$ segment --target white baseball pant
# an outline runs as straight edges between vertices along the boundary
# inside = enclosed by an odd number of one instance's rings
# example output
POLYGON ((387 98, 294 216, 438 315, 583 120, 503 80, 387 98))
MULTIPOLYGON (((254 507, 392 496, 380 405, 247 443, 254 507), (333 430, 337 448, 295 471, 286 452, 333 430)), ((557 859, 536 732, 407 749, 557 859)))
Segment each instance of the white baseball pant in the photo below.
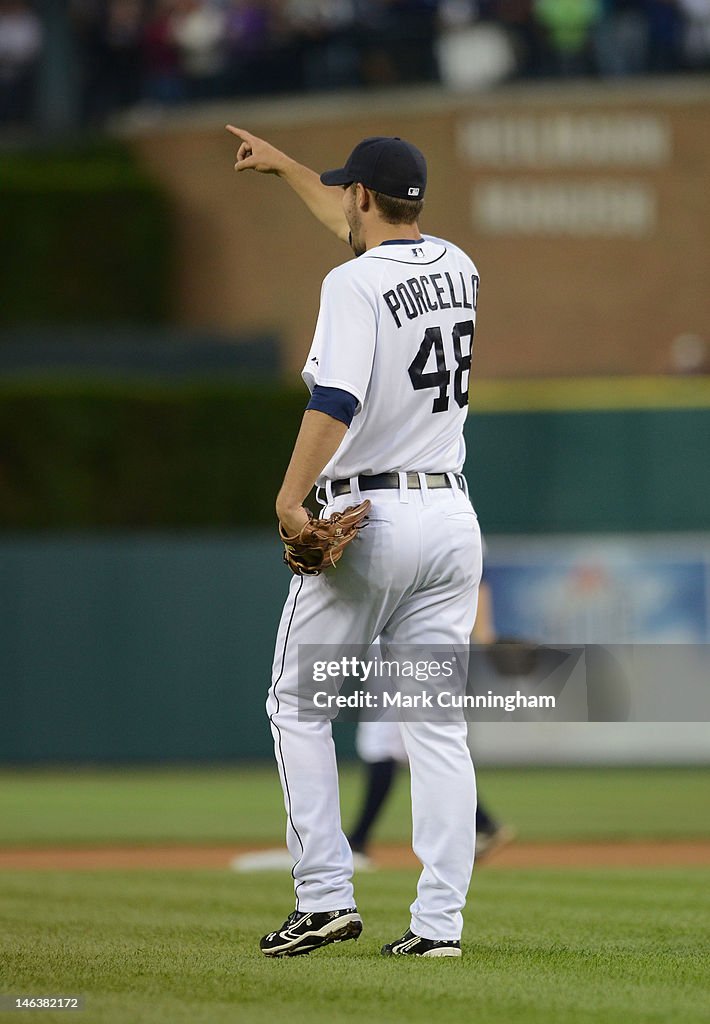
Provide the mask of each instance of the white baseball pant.
MULTIPOLYGON (((298 646, 328 643, 337 660, 337 645, 370 645, 379 634, 384 644, 467 645, 474 621, 482 563, 479 524, 467 496, 457 487, 436 489, 394 489, 367 492, 373 506, 367 523, 335 568, 313 577, 293 577, 279 627, 267 704, 287 814, 287 844, 295 862, 293 869, 297 910, 313 912, 354 907, 352 854, 341 826, 336 759, 330 721, 298 719, 298 646)), ((474 860, 476 787, 465 722, 402 722, 402 732, 410 764, 414 851, 423 866, 411 912, 411 930, 429 939, 460 939, 462 915, 474 860)), ((355 491, 338 497, 324 511, 325 516, 360 499, 355 491)))

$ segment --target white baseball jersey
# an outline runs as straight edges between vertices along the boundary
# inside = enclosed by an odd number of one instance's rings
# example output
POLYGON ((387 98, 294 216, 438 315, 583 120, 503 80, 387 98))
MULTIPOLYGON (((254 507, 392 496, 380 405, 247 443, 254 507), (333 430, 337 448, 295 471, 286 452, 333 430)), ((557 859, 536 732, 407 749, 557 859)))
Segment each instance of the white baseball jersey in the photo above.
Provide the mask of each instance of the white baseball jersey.
POLYGON ((357 398, 356 414, 346 436, 317 482, 392 471, 461 472, 466 455, 462 431, 466 413, 479 278, 475 265, 461 249, 441 239, 425 235, 421 241, 389 241, 334 269, 323 281, 320 308, 314 339, 301 376, 311 391, 318 385, 345 390, 357 398))

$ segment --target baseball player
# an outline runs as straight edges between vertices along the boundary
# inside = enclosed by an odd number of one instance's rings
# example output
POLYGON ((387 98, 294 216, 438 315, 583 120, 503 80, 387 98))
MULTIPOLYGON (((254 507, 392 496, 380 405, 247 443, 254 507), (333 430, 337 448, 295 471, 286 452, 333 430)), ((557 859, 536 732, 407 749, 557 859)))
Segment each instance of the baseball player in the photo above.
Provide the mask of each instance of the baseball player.
MULTIPOLYGON (((466 450, 463 438, 479 282, 476 266, 458 246, 420 232, 418 224, 427 182, 426 159, 415 146, 399 138, 375 137, 360 141, 341 168, 318 175, 250 133, 228 126, 241 140, 235 168, 280 175, 324 224, 350 245, 356 257, 331 271, 323 282, 315 334, 302 374, 311 396, 275 506, 287 559, 295 570, 278 631, 267 706, 287 813, 287 844, 294 859, 295 909, 280 927, 261 938, 261 951, 271 957, 298 955, 361 935, 362 921, 353 898, 353 856, 341 826, 336 762, 330 720, 299 716, 298 651, 301 644, 370 645, 378 635, 386 645, 467 645, 474 621, 481 568, 481 533, 461 474, 466 450), (314 527, 303 502, 316 483, 325 495, 323 516, 314 527), (319 546, 331 523, 337 567, 330 567, 319 546)), ((423 866, 407 932, 381 949, 384 955, 460 957, 462 914, 473 866, 475 839, 475 777, 463 722, 403 722, 402 733, 410 765, 414 850, 423 866)))

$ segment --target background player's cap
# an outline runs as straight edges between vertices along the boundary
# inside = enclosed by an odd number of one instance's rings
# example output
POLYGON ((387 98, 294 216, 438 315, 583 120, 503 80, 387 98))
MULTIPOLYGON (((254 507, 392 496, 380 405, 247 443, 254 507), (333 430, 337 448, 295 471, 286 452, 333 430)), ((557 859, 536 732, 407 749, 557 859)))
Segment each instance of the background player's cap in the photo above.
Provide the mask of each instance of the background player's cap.
POLYGON ((320 175, 321 182, 326 185, 347 185, 354 182, 359 182, 373 190, 395 198, 418 200, 423 198, 427 180, 427 169, 425 157, 417 147, 397 137, 369 137, 360 142, 354 149, 343 168, 327 171, 320 175))

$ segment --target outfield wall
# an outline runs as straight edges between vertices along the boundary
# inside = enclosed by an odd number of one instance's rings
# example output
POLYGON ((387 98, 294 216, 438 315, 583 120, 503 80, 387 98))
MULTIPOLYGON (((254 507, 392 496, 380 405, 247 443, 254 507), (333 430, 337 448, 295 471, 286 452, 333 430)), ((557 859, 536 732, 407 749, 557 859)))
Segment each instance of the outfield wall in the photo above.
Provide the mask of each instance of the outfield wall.
MULTIPOLYGON (((226 537, 186 535, 6 539, 0 542, 0 762, 173 762, 254 759, 271 755, 271 739, 263 707, 270 677, 271 652, 289 577, 272 536, 256 533, 226 537)), ((567 538, 565 542, 571 561, 565 566, 551 553, 546 566, 557 578, 545 579, 538 573, 535 600, 548 611, 548 620, 569 631, 556 641, 580 642, 570 629, 600 622, 600 604, 606 604, 614 630, 614 611, 623 599, 628 621, 645 623, 649 631, 660 621, 663 629, 690 642, 708 642, 710 638, 710 534, 676 542, 669 536, 633 543, 623 536, 607 541, 567 538), (688 588, 699 571, 706 581, 699 597, 697 586, 688 588), (663 557, 638 549, 654 543, 663 557), (555 619, 549 620, 549 610, 563 601, 555 619)), ((708 723, 485 723, 474 730, 477 755, 483 763, 692 763, 709 761, 708 723)), ((495 601, 496 574, 510 566, 503 552, 511 542, 491 537, 489 561, 495 601)), ((336 726, 340 750, 352 754, 352 726, 336 726)), ((553 538, 548 541, 548 553, 562 542, 553 538)), ((500 593, 504 608, 510 585, 500 593)), ((631 637, 607 636, 607 642, 631 637)))
MULTIPOLYGON (((276 625, 289 580, 272 531, 209 533, 5 534, 0 540, 0 758, 4 762, 58 761, 149 761, 251 759, 270 754, 270 738, 263 711, 276 625)), ((694 408, 479 413, 470 417, 468 475, 490 546, 492 571, 531 559, 532 541, 504 539, 504 532, 542 536, 536 543, 549 545, 538 561, 552 563, 565 546, 555 535, 565 534, 576 553, 559 578, 575 590, 576 609, 594 581, 595 622, 600 598, 612 608, 631 594, 667 595, 661 607, 675 630, 678 620, 686 625, 680 641, 708 642, 710 508, 707 459, 710 409, 694 408), (695 532, 669 533, 644 541, 641 531, 671 529, 695 532), (605 545, 603 558, 594 554, 590 573, 590 544, 605 545), (574 536, 581 531, 595 535, 579 546, 574 536), (695 581, 677 594, 676 579, 695 581), (653 559, 642 545, 656 544, 653 559)), ((478 743, 483 758, 497 761, 594 760, 697 760, 707 756, 706 724, 701 726, 704 743, 678 726, 635 728, 636 741, 630 746, 613 726, 598 725, 571 744, 566 726, 555 743, 540 729, 523 745, 523 732, 478 743)), ((658 619, 647 611, 646 641, 655 637, 658 619)), ((345 750, 351 750, 351 731, 344 730, 345 750)), ((544 589, 534 599, 537 608, 546 597, 544 589)))
POLYGON ((468 418, 466 472, 472 497, 484 530, 498 534, 518 534, 698 531, 710 529, 710 377, 690 381, 636 380, 521 382, 517 384, 472 383, 473 414, 468 418))

